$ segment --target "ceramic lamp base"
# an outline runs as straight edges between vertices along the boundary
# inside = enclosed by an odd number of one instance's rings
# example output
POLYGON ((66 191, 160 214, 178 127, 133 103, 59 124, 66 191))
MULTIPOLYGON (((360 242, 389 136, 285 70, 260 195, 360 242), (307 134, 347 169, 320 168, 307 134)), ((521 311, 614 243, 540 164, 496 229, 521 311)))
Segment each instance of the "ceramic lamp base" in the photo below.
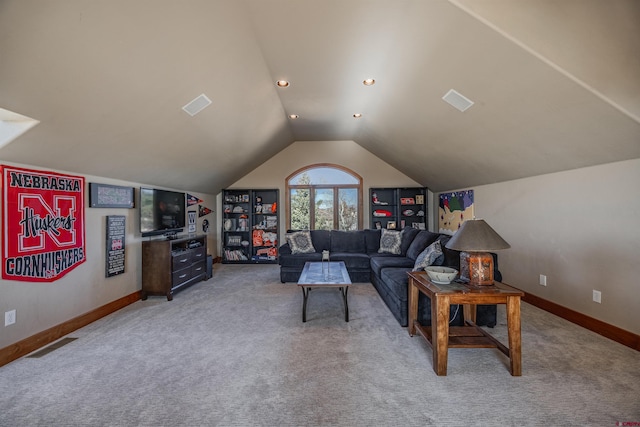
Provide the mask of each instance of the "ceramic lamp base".
POLYGON ((465 281, 468 281, 469 285, 476 286, 482 286, 493 285, 494 279, 494 269, 493 256, 488 252, 460 252, 460 278, 465 281))

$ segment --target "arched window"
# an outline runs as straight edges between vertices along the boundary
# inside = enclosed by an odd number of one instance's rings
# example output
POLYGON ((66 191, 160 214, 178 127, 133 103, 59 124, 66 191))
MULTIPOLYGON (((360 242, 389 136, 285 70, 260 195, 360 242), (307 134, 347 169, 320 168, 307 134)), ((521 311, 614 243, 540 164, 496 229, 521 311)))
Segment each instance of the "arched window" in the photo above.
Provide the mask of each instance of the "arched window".
POLYGON ((362 178, 354 172, 341 166, 330 164, 315 164, 300 169, 286 178, 286 195, 287 225, 289 229, 296 229, 353 230, 362 229, 362 178))

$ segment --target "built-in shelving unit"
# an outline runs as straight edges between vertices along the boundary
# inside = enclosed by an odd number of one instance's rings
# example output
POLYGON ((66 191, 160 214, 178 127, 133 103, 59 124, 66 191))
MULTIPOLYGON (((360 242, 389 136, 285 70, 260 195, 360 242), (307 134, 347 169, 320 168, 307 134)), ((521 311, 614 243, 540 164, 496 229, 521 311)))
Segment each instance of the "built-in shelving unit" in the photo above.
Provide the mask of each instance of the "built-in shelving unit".
POLYGON ((279 193, 277 189, 225 189, 223 193, 222 246, 222 263, 277 263, 278 255, 278 197, 279 193))
POLYGON ((428 212, 427 196, 427 189, 423 187, 410 187, 408 188, 370 188, 370 221, 369 226, 373 229, 379 228, 396 229, 401 229, 407 226, 413 227, 419 229, 426 229, 426 220, 428 212))

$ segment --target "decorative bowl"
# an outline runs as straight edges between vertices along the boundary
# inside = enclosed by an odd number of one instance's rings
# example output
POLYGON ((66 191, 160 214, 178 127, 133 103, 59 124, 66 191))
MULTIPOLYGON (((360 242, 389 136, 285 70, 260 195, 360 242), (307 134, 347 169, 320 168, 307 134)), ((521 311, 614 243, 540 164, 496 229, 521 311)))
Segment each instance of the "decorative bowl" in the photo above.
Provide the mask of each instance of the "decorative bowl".
POLYGON ((456 278, 458 274, 457 270, 449 267, 437 266, 428 266, 424 268, 429 278, 433 283, 440 284, 448 284, 456 278))

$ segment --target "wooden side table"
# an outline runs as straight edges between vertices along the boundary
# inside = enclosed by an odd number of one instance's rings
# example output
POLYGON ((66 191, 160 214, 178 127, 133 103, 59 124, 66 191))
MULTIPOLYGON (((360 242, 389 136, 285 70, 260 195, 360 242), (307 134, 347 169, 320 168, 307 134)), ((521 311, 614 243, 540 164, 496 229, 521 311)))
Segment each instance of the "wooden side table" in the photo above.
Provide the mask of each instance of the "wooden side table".
POLYGON ((510 359, 510 371, 512 376, 521 376, 521 331, 520 302, 523 292, 497 281, 491 286, 474 287, 454 282, 446 285, 436 284, 430 281, 426 273, 422 272, 409 272, 409 295, 408 330, 411 337, 418 331, 430 344, 433 351, 433 368, 437 375, 447 375, 448 348, 497 348, 510 359), (507 347, 475 324, 476 316, 476 308, 477 304, 506 304, 509 348, 507 347), (432 326, 422 326, 417 320, 418 298, 420 291, 431 299, 432 326), (465 326, 449 326, 450 304, 462 304, 465 326))

